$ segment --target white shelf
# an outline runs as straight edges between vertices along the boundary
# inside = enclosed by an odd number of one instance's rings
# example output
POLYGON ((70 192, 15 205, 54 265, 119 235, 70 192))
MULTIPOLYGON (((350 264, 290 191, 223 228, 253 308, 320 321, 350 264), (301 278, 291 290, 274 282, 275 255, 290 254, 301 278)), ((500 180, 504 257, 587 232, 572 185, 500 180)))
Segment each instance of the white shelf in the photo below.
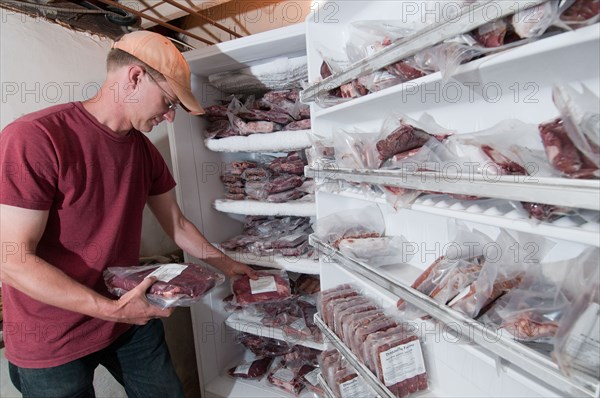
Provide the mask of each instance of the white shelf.
POLYGON ((251 200, 235 200, 219 199, 214 202, 215 209, 221 212, 240 214, 245 215, 268 216, 288 216, 311 217, 316 215, 316 206, 314 201, 304 201, 300 200, 283 203, 279 203, 263 202, 251 200))
POLYGON ((371 281, 397 298, 402 298, 446 325, 470 325, 473 331, 471 335, 473 342, 490 352, 506 360, 523 371, 543 381, 553 388, 566 394, 589 397, 595 397, 600 389, 600 381, 593 385, 583 385, 569 379, 560 373, 558 366, 547 357, 527 347, 500 333, 496 333, 493 343, 488 337, 490 332, 489 324, 485 326, 459 312, 437 302, 428 296, 409 286, 411 282, 400 280, 391 273, 381 268, 375 268, 345 256, 313 235, 310 235, 310 244, 317 248, 323 257, 327 256, 345 268, 365 279, 371 281))
POLYGON ((260 256, 252 253, 241 251, 226 251, 221 249, 225 254, 233 259, 242 263, 272 268, 282 269, 288 271, 306 274, 317 275, 320 273, 320 266, 318 258, 307 258, 287 257, 279 255, 266 255, 260 256))
POLYGON ((236 136, 217 139, 206 139, 205 144, 208 149, 216 152, 288 152, 307 148, 311 146, 309 135, 310 130, 298 130, 294 131, 282 131, 266 134, 254 134, 247 136, 236 136))
POLYGON ((423 172, 415 173, 396 170, 362 170, 346 169, 328 166, 317 168, 306 167, 305 176, 314 178, 317 182, 335 179, 353 182, 363 182, 382 185, 395 186, 419 190, 443 192, 539 203, 595 210, 600 210, 600 180, 583 180, 560 178, 539 178, 528 176, 499 176, 487 177, 480 175, 456 176, 434 172, 423 172))
POLYGON ((226 319, 225 324, 230 327, 238 331, 288 342, 294 344, 316 349, 321 351, 325 349, 325 344, 306 339, 299 339, 294 336, 288 336, 279 328, 266 326, 260 323, 260 318, 256 317, 245 316, 239 313, 234 313, 226 319))
MULTIPOLYGON (((565 216, 552 222, 541 222, 524 216, 525 211, 520 212, 515 209, 507 202, 503 203, 492 200, 461 201, 445 195, 422 195, 416 199, 414 203, 406 208, 416 211, 485 224, 511 230, 524 232, 594 246, 600 246, 600 225, 598 219, 588 222, 577 216, 565 216)), ((358 189, 349 188, 335 193, 340 196, 371 201, 383 204, 388 204, 384 196, 363 195, 358 189)))

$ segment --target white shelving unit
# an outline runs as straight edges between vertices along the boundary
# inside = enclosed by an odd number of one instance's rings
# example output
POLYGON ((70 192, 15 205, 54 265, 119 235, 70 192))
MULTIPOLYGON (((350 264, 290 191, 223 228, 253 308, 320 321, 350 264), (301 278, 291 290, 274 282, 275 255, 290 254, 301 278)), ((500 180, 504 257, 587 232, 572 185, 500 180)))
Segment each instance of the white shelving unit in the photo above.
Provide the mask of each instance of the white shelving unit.
MULTIPOLYGON (((571 379, 562 374, 551 358, 504 336, 491 344, 482 325, 412 289, 410 285, 441 253, 440 249, 452 241, 447 221, 458 220, 495 237, 501 228, 534 234, 548 238, 556 247, 548 254, 551 262, 574 257, 588 246, 600 246, 600 230, 596 216, 589 222, 565 218, 552 222, 535 223, 501 205, 486 206, 483 201, 458 201, 442 195, 421 197, 407 208, 395 210, 383 198, 354 192, 329 192, 317 191, 317 220, 339 211, 359 209, 377 202, 384 216, 386 235, 402 235, 424 249, 407 264, 377 268, 347 258, 311 235, 311 243, 321 252, 321 281, 324 289, 343 283, 354 283, 372 297, 377 298, 393 309, 399 297, 431 315, 433 319, 424 323, 426 365, 433 394, 440 396, 528 396, 532 397, 599 396, 600 382, 571 379), (445 328, 451 325, 468 328, 471 339, 451 341, 443 337, 445 328)), ((426 112, 440 125, 459 134, 481 131, 508 119, 537 124, 556 118, 559 113, 552 101, 552 86, 559 81, 577 89, 583 84, 596 94, 600 95, 600 23, 583 28, 551 36, 459 66, 452 79, 444 80, 439 72, 329 107, 311 103, 312 128, 322 136, 329 137, 338 129, 378 132, 384 120, 395 112, 417 120, 426 112)), ((428 172, 414 173, 386 170, 354 170, 331 166, 307 168, 306 174, 321 182, 339 180, 355 183, 378 184, 421 190, 471 195, 497 199, 542 203, 575 208, 597 213, 600 209, 600 181, 559 178, 478 176, 428 172)), ((392 14, 409 24, 423 17, 423 8, 415 10, 413 17, 405 14, 407 1, 370 1, 343 2, 325 1, 320 13, 307 19, 307 48, 310 82, 319 81, 322 56, 329 49, 343 49, 349 37, 348 28, 354 20, 389 20, 392 14)), ((390 46, 389 50, 309 87, 301 98, 311 99, 367 71, 394 52, 403 52, 390 46)), ((439 2, 442 9, 447 2, 439 2)))
MULTIPOLYGON (((310 147, 309 131, 282 131, 270 134, 257 134, 245 137, 231 137, 220 139, 205 139, 203 132, 208 125, 207 119, 178 112, 176 119, 168 128, 178 200, 184 213, 203 233, 209 242, 222 242, 242 232, 239 215, 294 216, 308 217, 315 216, 315 202, 308 200, 284 203, 270 203, 255 201, 237 201, 223 200, 223 184, 219 178, 231 161, 252 158, 254 152, 282 153, 310 147)), ((211 398, 236 397, 293 397, 284 391, 269 384, 264 377, 260 382, 237 379, 224 375, 229 365, 244 355, 244 347, 234 340, 239 329, 260 330, 251 321, 238 319, 224 310, 223 301, 231 292, 228 282, 214 290, 199 304, 193 306, 191 310, 200 383, 202 396, 211 398)), ((184 53, 192 73, 192 89, 204 106, 210 106, 228 97, 209 84, 208 76, 215 73, 234 71, 275 61, 281 58, 298 58, 306 55, 305 24, 299 24, 222 43, 203 49, 184 53)), ((245 263, 316 275, 319 271, 320 264, 311 259, 284 258, 280 256, 253 257, 235 252, 228 252, 232 257, 245 263)), ((283 331, 261 326, 261 332, 284 339, 283 331)), ((321 347, 320 343, 304 341, 305 346, 321 347)), ((299 397, 315 397, 304 392, 299 397)), ((185 261, 198 261, 188 256, 185 261)))
MULTIPOLYGON (((378 197, 317 192, 316 203, 291 204, 253 203, 248 211, 248 203, 222 200, 221 169, 239 152, 299 149, 304 146, 305 134, 285 136, 276 147, 263 146, 264 137, 230 137, 237 139, 205 140, 201 133, 207 126, 204 119, 179 113, 169 132, 179 202, 186 216, 199 227, 210 242, 221 242, 240 232, 241 223, 227 214, 316 216, 317 220, 338 211, 363 207, 375 202, 385 209, 386 235, 405 235, 409 240, 421 243, 429 250, 402 267, 374 269, 343 257, 313 239, 313 243, 330 256, 321 259, 318 265, 298 264, 300 272, 320 274, 323 289, 351 281, 390 310, 400 297, 429 312, 435 319, 423 324, 426 334, 424 353, 432 393, 438 396, 521 397, 598 396, 598 385, 585 385, 563 377, 551 360, 506 338, 491 346, 478 337, 467 341, 448 341, 442 328, 452 322, 464 321, 480 333, 478 326, 455 311, 440 306, 408 286, 433 260, 432 247, 446 245, 451 238, 445 226, 447 221, 458 219, 489 232, 505 228, 542 235, 557 243, 552 255, 571 256, 586 245, 600 246, 600 233, 596 222, 569 224, 569 219, 537 224, 514 216, 505 209, 428 196, 418 199, 410 208, 392 212, 378 197)), ((384 119, 394 112, 401 112, 415 120, 426 112, 439 124, 460 134, 483 130, 507 119, 518 119, 526 123, 541 123, 556 117, 558 112, 552 102, 551 89, 556 81, 574 86, 584 84, 598 96, 600 88, 600 24, 590 26, 539 40, 459 66, 453 78, 447 82, 437 73, 327 108, 311 103, 311 129, 328 138, 335 129, 353 127, 365 131, 377 131, 384 119)), ((318 81, 323 52, 344 48, 349 37, 347 28, 352 21, 388 19, 392 16, 407 17, 408 22, 419 21, 424 8, 410 16, 402 14, 406 5, 420 2, 382 1, 322 2, 320 10, 306 18, 306 23, 226 42, 201 51, 186 53, 193 76, 192 88, 207 107, 219 98, 218 92, 206 92, 209 74, 235 70, 283 57, 307 56, 310 83, 318 81)), ((374 183, 565 206, 598 211, 600 207, 600 181, 554 179, 520 179, 502 177, 492 182, 431 173, 401 174, 397 172, 308 168, 307 177, 374 183)), ((232 329, 225 325, 230 315, 222 310, 222 300, 231 293, 225 283, 192 308, 200 382, 204 397, 279 397, 288 395, 261 382, 240 381, 223 375, 223 370, 242 353, 242 347, 231 340, 232 329)), ((281 262, 276 259, 255 259, 258 266, 281 262)), ((399 56, 395 49, 380 58, 399 56)), ((340 74, 330 80, 349 78, 340 74)))

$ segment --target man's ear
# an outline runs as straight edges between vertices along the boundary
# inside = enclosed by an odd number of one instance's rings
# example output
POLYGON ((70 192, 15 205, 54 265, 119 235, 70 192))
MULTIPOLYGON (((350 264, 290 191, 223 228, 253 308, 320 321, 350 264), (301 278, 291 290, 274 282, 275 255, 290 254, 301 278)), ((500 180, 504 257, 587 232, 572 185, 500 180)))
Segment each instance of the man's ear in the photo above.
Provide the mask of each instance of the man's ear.
POLYGON ((131 88, 135 90, 146 72, 143 68, 138 65, 131 65, 128 70, 128 84, 129 84, 131 88))

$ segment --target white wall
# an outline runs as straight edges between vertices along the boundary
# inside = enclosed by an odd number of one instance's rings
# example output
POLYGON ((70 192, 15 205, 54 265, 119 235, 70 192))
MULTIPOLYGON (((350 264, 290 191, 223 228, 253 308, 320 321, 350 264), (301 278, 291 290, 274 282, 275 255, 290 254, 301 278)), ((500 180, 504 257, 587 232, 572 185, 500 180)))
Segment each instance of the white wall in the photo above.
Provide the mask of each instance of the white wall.
MULTIPOLYGON (((59 25, 0 8, 0 129, 21 115, 53 105, 88 98, 96 93, 105 75, 105 58, 113 40, 66 29, 59 25)), ((157 222, 147 211, 144 220, 144 230, 142 238, 142 255, 147 256, 166 253, 176 248, 167 236, 163 234, 157 222)), ((106 397, 117 398, 125 395, 122 389, 103 368, 97 374, 96 383, 98 397, 106 397)), ((7 364, 3 348, 0 352, 0 397, 20 397, 18 393, 13 387, 7 374, 7 364)), ((171 162, 166 125, 162 125, 150 134, 150 138, 161 151, 170 166, 171 162)))

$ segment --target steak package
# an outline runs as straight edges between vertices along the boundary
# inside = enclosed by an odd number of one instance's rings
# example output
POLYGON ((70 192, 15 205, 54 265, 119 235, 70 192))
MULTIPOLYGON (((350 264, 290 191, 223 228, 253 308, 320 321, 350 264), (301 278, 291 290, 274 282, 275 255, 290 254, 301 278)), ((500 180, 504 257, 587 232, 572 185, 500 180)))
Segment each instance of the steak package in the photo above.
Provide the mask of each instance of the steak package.
POLYGON ((263 377, 267 372, 274 358, 266 357, 263 358, 257 358, 252 361, 248 362, 244 362, 235 367, 229 369, 228 374, 233 377, 239 378, 252 379, 259 379, 263 377))
POLYGON ((265 270, 256 272, 258 279, 254 280, 250 279, 247 275, 241 276, 233 277, 231 281, 233 294, 234 294, 238 305, 243 306, 259 303, 271 302, 286 299, 291 297, 291 291, 289 279, 286 271, 278 270, 265 270))
POLYGON ((298 368, 289 367, 282 361, 267 375, 267 380, 272 384, 292 394, 297 395, 304 389, 305 385, 303 376, 309 373, 315 369, 315 367, 310 365, 304 365, 298 368))
POLYGON ((325 242, 338 249, 340 242, 344 239, 350 239, 375 238, 384 235, 385 225, 383 216, 377 204, 354 210, 347 210, 335 213, 325 217, 318 222, 316 229, 316 235, 325 242))
POLYGON ((225 279, 223 274, 213 271, 202 265, 189 263, 181 264, 170 263, 172 264, 164 264, 124 267, 108 267, 103 274, 106 286, 111 293, 120 297, 137 286, 147 277, 154 276, 158 280, 147 290, 146 297, 151 303, 164 308, 179 306, 188 306, 198 301, 215 287, 223 283, 225 279))

